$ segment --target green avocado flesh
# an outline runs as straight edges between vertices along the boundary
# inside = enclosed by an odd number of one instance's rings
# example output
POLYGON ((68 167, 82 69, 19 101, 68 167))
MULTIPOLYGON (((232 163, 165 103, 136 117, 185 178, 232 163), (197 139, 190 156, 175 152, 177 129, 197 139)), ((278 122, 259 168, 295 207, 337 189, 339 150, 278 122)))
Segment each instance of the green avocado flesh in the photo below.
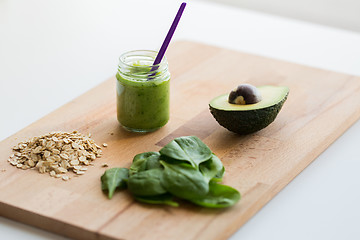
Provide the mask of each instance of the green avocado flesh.
POLYGON ((255 104, 241 105, 228 103, 228 98, 229 94, 223 94, 211 100, 209 107, 212 114, 218 123, 222 126, 233 132, 240 134, 249 134, 260 130, 264 128, 274 121, 283 104, 286 100, 289 92, 289 88, 284 86, 262 86, 258 88, 262 96, 262 100, 255 104))

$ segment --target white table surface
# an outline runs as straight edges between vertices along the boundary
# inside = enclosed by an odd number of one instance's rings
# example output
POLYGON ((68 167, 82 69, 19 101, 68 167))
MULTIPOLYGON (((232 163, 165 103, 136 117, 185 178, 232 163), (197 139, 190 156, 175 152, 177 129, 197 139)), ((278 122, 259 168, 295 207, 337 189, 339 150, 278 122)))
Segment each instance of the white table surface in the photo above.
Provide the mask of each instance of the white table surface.
MULTIPOLYGON (((0 140, 4 139, 115 74, 118 55, 126 50, 141 49, 159 49, 165 35, 181 2, 174 0, 132 0, 96 1, 0 0, 0 140)), ((360 150, 360 122, 358 121, 239 230, 232 236, 230 240, 290 239, 294 240, 313 239, 360 239, 360 150)), ((235 8, 199 1, 189 1, 173 40, 191 40, 335 71, 356 75, 360 75, 360 34, 235 8)), ((0 217, 0 239, 66 239, 59 236, 0 217)))

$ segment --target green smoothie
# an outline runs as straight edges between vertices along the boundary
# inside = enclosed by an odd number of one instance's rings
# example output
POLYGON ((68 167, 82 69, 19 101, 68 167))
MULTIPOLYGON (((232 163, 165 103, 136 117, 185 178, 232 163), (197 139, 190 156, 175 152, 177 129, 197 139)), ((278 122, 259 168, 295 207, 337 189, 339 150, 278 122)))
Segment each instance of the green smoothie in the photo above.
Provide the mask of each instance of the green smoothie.
POLYGON ((169 116, 169 80, 165 81, 152 81, 136 82, 122 78, 118 73, 117 76, 117 106, 118 110, 117 114, 118 120, 122 125, 130 130, 140 131, 142 130, 153 131, 163 126, 168 122, 169 116))
POLYGON ((143 65, 148 62, 133 61, 124 65, 119 65, 119 70, 116 75, 117 81, 117 117, 120 124, 128 130, 136 132, 149 132, 160 128, 168 122, 169 118, 169 91, 170 75, 167 69, 167 63, 165 68, 160 66, 157 70, 150 72, 151 67, 143 65))

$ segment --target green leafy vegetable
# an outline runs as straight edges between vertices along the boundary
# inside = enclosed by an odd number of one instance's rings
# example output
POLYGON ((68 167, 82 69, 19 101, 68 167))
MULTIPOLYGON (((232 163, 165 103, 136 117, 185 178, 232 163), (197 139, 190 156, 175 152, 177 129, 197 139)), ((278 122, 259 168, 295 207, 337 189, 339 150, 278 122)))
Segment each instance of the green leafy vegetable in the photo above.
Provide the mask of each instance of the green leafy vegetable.
POLYGON ((208 183, 202 174, 197 170, 192 167, 188 164, 169 164, 163 161, 159 162, 165 167, 161 182, 165 189, 169 192, 176 196, 184 199, 188 199, 200 197, 206 195, 209 190, 209 186, 208 183))
POLYGON ((179 205, 177 202, 173 201, 173 196, 170 194, 161 194, 163 195, 149 196, 145 196, 147 197, 141 196, 143 197, 138 196, 134 196, 135 199, 140 202, 152 204, 163 204, 175 207, 178 207, 179 205))
POLYGON ((160 168, 161 166, 159 162, 160 153, 158 152, 145 152, 136 155, 133 160, 133 162, 129 169, 129 174, 130 176, 138 172, 143 171, 149 169, 156 168, 160 168))
POLYGON ((104 191, 108 191, 108 198, 111 199, 116 189, 122 189, 126 188, 127 184, 128 183, 126 183, 129 177, 129 170, 125 168, 113 168, 105 171, 105 173, 101 176, 102 190, 104 191))
POLYGON ((128 188, 131 193, 137 196, 153 196, 162 194, 166 193, 166 192, 165 188, 161 185, 161 179, 163 174, 163 170, 161 169, 152 169, 140 172, 139 172, 133 175, 131 175, 128 181, 128 188))
POLYGON ((146 168, 146 159, 140 159, 138 160, 133 162, 129 169, 129 175, 131 176, 137 173, 145 170, 146 168))
POLYGON ((238 201, 239 201, 241 197, 239 192, 235 189, 231 187, 226 185, 222 185, 212 181, 209 184, 209 191, 207 195, 201 198, 191 199, 189 200, 192 202, 196 204, 204 207, 213 208, 220 208, 229 207, 233 205, 238 201))
POLYGON ((177 160, 189 162, 194 168, 198 168, 199 164, 205 161, 209 160, 212 154, 211 150, 198 138, 195 136, 187 136, 183 137, 177 138, 172 141, 166 145, 160 150, 160 154, 177 160))
POLYGON ((159 152, 153 152, 154 154, 149 157, 148 158, 146 162, 146 170, 152 169, 163 168, 161 164, 160 163, 160 156, 161 156, 159 152))
POLYGON ((222 169, 217 173, 215 177, 210 180, 216 182, 221 182, 223 178, 223 176, 225 172, 225 168, 223 166, 222 169))
POLYGON ((225 185, 217 184, 222 181, 225 169, 220 159, 198 138, 194 136, 178 137, 172 141, 161 149, 160 152, 146 152, 138 154, 134 157, 132 164, 129 169, 123 168, 115 168, 107 170, 101 178, 103 191, 108 191, 108 195, 110 199, 116 189, 128 188, 129 191, 137 201, 150 204, 162 204, 177 207, 178 203, 172 198, 176 198, 184 199, 201 206, 211 208, 220 208, 229 207, 235 204, 240 198, 240 193, 235 189, 225 185))
POLYGON ((215 177, 220 178, 222 178, 223 173, 224 169, 223 165, 220 159, 214 154, 212 154, 211 158, 207 161, 200 164, 199 167, 200 170, 203 175, 207 181, 208 182, 215 177))

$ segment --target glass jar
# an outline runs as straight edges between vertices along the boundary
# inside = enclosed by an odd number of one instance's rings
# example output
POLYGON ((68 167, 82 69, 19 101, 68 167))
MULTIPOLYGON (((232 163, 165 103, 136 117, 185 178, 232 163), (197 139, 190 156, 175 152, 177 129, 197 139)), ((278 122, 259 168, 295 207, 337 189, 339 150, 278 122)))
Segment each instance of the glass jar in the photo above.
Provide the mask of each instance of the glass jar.
POLYGON ((168 67, 167 59, 164 57, 159 65, 152 65, 157 55, 157 51, 143 50, 136 50, 122 54, 119 59, 118 71, 116 75, 117 81, 117 117, 120 124, 127 130, 135 132, 149 132, 157 130, 166 124, 169 119, 169 93, 170 73, 168 67))

